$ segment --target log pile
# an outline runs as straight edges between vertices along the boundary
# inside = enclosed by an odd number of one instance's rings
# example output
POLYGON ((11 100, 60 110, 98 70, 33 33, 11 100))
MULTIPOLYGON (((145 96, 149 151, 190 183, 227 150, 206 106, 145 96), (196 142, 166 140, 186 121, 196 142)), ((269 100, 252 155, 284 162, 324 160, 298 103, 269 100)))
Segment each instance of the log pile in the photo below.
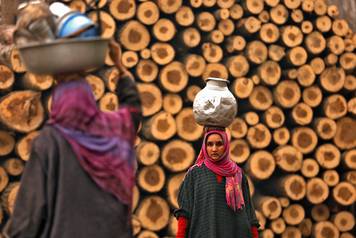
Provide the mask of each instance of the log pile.
MULTIPOLYGON (((258 217, 262 226, 262 237, 353 237, 355 219, 353 214, 356 197, 356 98, 355 56, 356 36, 350 29, 346 21, 338 18, 337 8, 323 0, 191 0, 187 1, 175 0, 142 1, 126 0, 101 0, 99 6, 103 36, 116 38, 123 46, 123 64, 135 74, 143 104, 144 120, 137 139, 137 156, 139 164, 136 187, 134 191, 133 224, 135 235, 140 238, 174 236, 177 224, 172 215, 173 209, 177 207, 177 193, 185 171, 193 164, 201 146, 202 127, 195 123, 192 113, 192 103, 197 92, 205 86, 204 79, 210 76, 230 79, 230 88, 238 100, 238 115, 228 130, 231 137, 231 158, 244 168, 249 177, 258 217)), ((20 60, 18 53, 15 49, 7 56, 11 65, 0 64, 0 187, 4 219, 0 219, 4 223, 12 211, 24 163, 28 159, 31 142, 37 135, 50 108, 50 93, 53 83, 53 77, 33 75, 27 72, 20 60)), ((120 104, 114 92, 116 87, 120 87, 112 60, 107 56, 105 67, 88 75, 86 79, 92 86, 95 97, 101 109, 106 111, 115 110, 120 104)), ((82 12, 89 10, 86 0, 65 0, 69 6, 82 12)), ((92 12, 90 16, 97 22, 97 15, 92 12)))

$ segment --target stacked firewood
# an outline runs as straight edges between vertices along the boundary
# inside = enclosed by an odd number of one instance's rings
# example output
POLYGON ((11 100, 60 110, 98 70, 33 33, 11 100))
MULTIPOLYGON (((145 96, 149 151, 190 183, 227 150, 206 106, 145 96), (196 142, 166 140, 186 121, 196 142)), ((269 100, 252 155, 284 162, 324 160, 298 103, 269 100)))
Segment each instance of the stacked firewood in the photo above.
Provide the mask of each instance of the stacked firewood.
MULTIPOLYGON (((262 230, 262 237, 283 237, 351 238, 355 229, 354 205, 356 198, 356 99, 355 56, 356 36, 350 29, 346 21, 338 18, 339 9, 323 0, 167 0, 145 1, 123 0, 99 0, 99 7, 103 37, 115 37, 123 46, 122 63, 135 74, 142 101, 144 119, 137 138, 137 156, 139 167, 137 174, 137 185, 134 191, 133 224, 135 235, 140 238, 174 236, 177 226, 171 211, 177 207, 178 189, 187 169, 193 164, 200 148, 203 128, 196 124, 192 112, 192 103, 197 92, 205 86, 204 79, 210 76, 230 79, 230 89, 238 100, 238 115, 228 130, 231 140, 231 158, 244 168, 248 176, 262 230)), ((31 142, 37 135, 49 112, 51 102, 50 91, 54 84, 53 77, 48 75, 40 76, 27 72, 15 48, 8 56, 10 66, 0 65, 0 162, 0 188, 2 200, 0 215, 3 224, 11 213, 25 162, 29 157, 31 142)), ((105 67, 86 76, 100 108, 109 111, 117 109, 120 105, 115 90, 121 83, 117 80, 118 72, 108 55, 105 67)), ((66 0, 67 4, 74 9, 83 12, 90 11, 89 16, 96 22, 98 16, 90 0, 66 0)))

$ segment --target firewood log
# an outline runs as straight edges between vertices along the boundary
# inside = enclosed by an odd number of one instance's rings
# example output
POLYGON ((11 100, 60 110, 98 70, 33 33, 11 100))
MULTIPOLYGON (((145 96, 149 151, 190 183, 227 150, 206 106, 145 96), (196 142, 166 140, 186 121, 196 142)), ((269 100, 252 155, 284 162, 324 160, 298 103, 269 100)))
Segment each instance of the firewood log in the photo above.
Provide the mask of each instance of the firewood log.
POLYGON ((158 192, 162 189, 164 185, 166 180, 164 170, 158 165, 149 165, 151 166, 146 166, 141 169, 138 173, 137 179, 139 187, 146 191, 150 193, 153 193, 158 192))
POLYGON ((263 10, 260 14, 259 12, 258 19, 263 23, 268 23, 270 20, 270 15, 268 11, 267 10, 263 10))
POLYGON ((275 161, 272 154, 264 150, 259 150, 255 152, 254 152, 247 161, 245 165, 245 169, 251 178, 255 180, 265 180, 269 178, 273 173, 275 169, 275 161))
POLYGON ((204 58, 202 56, 195 54, 190 54, 184 58, 184 61, 185 69, 190 76, 194 77, 198 77, 202 75, 204 71, 206 66, 206 62, 204 58))
POLYGON ((329 190, 328 186, 322 179, 318 178, 311 178, 307 183, 306 188, 307 186, 307 189, 306 196, 309 202, 313 204, 319 204, 323 202, 328 198, 329 194, 329 190))
POLYGON ((335 19, 332 24, 332 30, 336 35, 341 36, 346 36, 349 30, 349 26, 346 20, 344 19, 335 19))
POLYGON ((201 35, 199 31, 195 28, 193 27, 189 27, 185 29, 180 34, 180 39, 181 37, 182 41, 186 47, 191 48, 197 47, 201 41, 201 35))
POLYGON ((303 21, 301 25, 301 29, 304 34, 308 34, 312 32, 314 29, 313 23, 310 21, 307 20, 303 21))
POLYGON ((278 145, 283 145, 287 144, 290 139, 290 132, 286 127, 282 127, 275 130, 274 129, 273 136, 273 141, 278 145))
POLYGON ((279 107, 275 106, 271 106, 271 107, 267 109, 264 113, 263 118, 263 120, 268 127, 274 129, 281 127, 284 123, 285 119, 285 116, 283 112, 279 107))
POLYGON ((301 28, 291 25, 289 26, 283 27, 281 30, 281 38, 283 43, 288 47, 292 48, 300 45, 303 41, 303 34, 300 29, 301 28))
POLYGON ((248 42, 246 49, 246 55, 248 60, 255 64, 261 64, 266 61, 268 54, 268 50, 265 44, 260 41, 253 41, 249 43, 248 42))
POLYGON ((338 183, 333 189, 332 192, 332 196, 335 201, 343 206, 349 206, 355 203, 356 197, 356 192, 355 188, 351 183, 342 181, 344 182, 342 182, 338 183))
POLYGON ((335 93, 342 89, 345 81, 345 72, 342 68, 338 68, 334 66, 335 67, 330 67, 325 69, 321 75, 320 77, 320 81, 321 85, 326 91, 335 93))
POLYGON ((260 196, 255 195, 253 198, 255 206, 255 208, 262 212, 262 213, 264 216, 265 217, 272 220, 277 218, 281 215, 282 211, 282 209, 281 205, 279 201, 276 197, 268 196, 260 196))
POLYGON ((173 61, 173 62, 166 65, 164 67, 160 72, 159 76, 159 80, 161 84, 164 89, 170 92, 176 93, 181 91, 185 88, 188 83, 188 79, 189 77, 187 73, 183 64, 177 61, 173 61))
POLYGON ((172 114, 173 115, 178 113, 182 109, 183 105, 183 101, 181 97, 179 95, 175 94, 166 94, 163 98, 163 107, 164 111, 165 111, 172 114))
POLYGON ((0 156, 4 156, 8 155, 14 150, 15 146, 15 139, 13 134, 9 132, 0 130, 0 156))
POLYGON ((194 13, 192 9, 193 8, 191 8, 187 6, 181 6, 175 14, 175 20, 178 25, 185 27, 190 26, 194 23, 195 17, 194 13))
POLYGON ((297 104, 300 99, 301 95, 300 89, 298 85, 295 81, 287 80, 285 80, 280 82, 274 90, 274 99, 276 103, 284 108, 289 108, 293 107, 297 104))
POLYGON ((241 55, 235 55, 237 56, 232 56, 227 58, 226 61, 226 65, 230 73, 233 77, 242 77, 246 75, 249 72, 250 66, 245 56, 241 55))
POLYGON ((311 107, 316 107, 320 105, 323 97, 321 89, 316 85, 314 85, 304 89, 302 94, 302 98, 304 102, 305 103, 311 107))
POLYGON ((329 237, 339 237, 339 231, 335 225, 332 222, 328 221, 321 221, 317 223, 316 223, 313 228, 313 232, 312 233, 313 237, 325 237, 324 234, 327 234, 331 236, 329 237))
POLYGON ((245 162, 249 158, 250 154, 250 149, 248 143, 243 139, 235 139, 237 140, 232 140, 230 146, 230 156, 231 160, 235 161, 236 163, 241 164, 245 162))
POLYGON ((171 114, 163 111, 157 113, 148 120, 143 124, 142 132, 144 136, 148 139, 153 140, 160 140, 164 141, 167 140, 172 137, 176 134, 176 123, 174 119, 171 114))
POLYGON ((304 177, 308 178, 312 178, 318 175, 319 171, 320 171, 320 167, 318 163, 315 159, 311 158, 305 158, 307 159, 303 159, 301 171, 301 173, 304 177))
POLYGON ((17 142, 15 147, 15 151, 16 153, 22 160, 27 161, 30 157, 31 148, 33 140, 39 135, 39 131, 32 131, 24 136, 19 140, 17 142))
POLYGON ((302 102, 294 106, 292 110, 292 120, 298 125, 303 125, 301 126, 307 125, 311 123, 313 118, 313 111, 311 107, 307 104, 302 102))
POLYGON ((133 189, 132 205, 132 211, 135 211, 136 208, 140 199, 140 193, 138 188, 136 184, 133 189))
POLYGON ((162 65, 166 65, 171 62, 172 62, 175 56, 175 51, 172 45, 167 43, 157 42, 158 43, 154 43, 151 47, 151 56, 152 58, 157 64, 162 65))
POLYGON ((230 131, 232 137, 237 139, 245 137, 245 136, 247 133, 248 128, 247 125, 243 119, 239 117, 236 117, 230 125, 229 127, 230 131))
MULTIPOLYGON (((100 18, 101 24, 101 37, 108 38, 113 37, 116 31, 116 24, 114 19, 112 15, 107 12, 103 11, 99 11, 100 18)), ((95 12, 97 11, 94 11, 88 14, 89 18, 93 20, 96 24, 98 21, 97 16, 99 15, 95 12)))
POLYGON ((297 73, 297 79, 299 84, 304 87, 308 87, 312 85, 314 82, 316 78, 315 74, 313 70, 312 66, 311 66, 307 64, 298 68, 297 73))
POLYGON ((259 222, 260 225, 260 229, 264 230, 266 229, 265 224, 266 226, 266 219, 260 211, 256 210, 255 211, 256 217, 259 222))
POLYGON ((136 2, 133 0, 112 0, 110 4, 110 9, 109 9, 112 16, 117 20, 122 21, 130 19, 134 17, 136 12, 136 2))
POLYGON ((322 34, 316 31, 313 31, 313 32, 307 35, 305 39, 305 46, 309 53, 314 54, 318 54, 322 52, 325 49, 326 45, 326 41, 322 34))
POLYGON ((281 69, 278 63, 268 60, 260 65, 258 68, 258 74, 262 81, 264 83, 267 85, 276 85, 279 81, 281 77, 281 69))
POLYGON ((240 4, 235 4, 229 8, 230 14, 230 18, 234 20, 238 20, 241 19, 244 13, 244 11, 240 4))
POLYGON ((126 51, 122 53, 121 59, 123 66, 125 66, 127 68, 132 68, 137 65, 138 61, 139 61, 139 57, 137 52, 133 51, 126 51))
POLYGON ((324 180, 329 187, 333 187, 339 183, 340 179, 340 177, 337 171, 335 170, 325 170, 322 175, 323 180, 324 180))
POLYGON ((145 49, 148 45, 150 41, 150 35, 146 27, 141 23, 137 21, 133 20, 131 20, 126 23, 122 28, 120 32, 119 39, 120 43, 126 48, 129 50, 138 51, 145 49))
POLYGON ((246 39, 245 41, 244 37, 238 35, 234 35, 227 38, 226 48, 227 52, 232 53, 236 51, 241 51, 245 48, 246 44, 246 39))
POLYGON ((17 195, 20 185, 20 183, 18 182, 11 182, 2 193, 1 198, 1 202, 3 206, 2 206, 7 213, 7 214, 12 215, 14 210, 14 207, 17 195))
POLYGON ((342 177, 343 180, 352 184, 355 186, 356 184, 356 171, 354 170, 350 171, 349 171, 343 174, 342 177))
POLYGON ((337 127, 336 134, 334 138, 334 142, 339 148, 344 149, 348 149, 352 148, 356 146, 355 134, 353 133, 352 132, 356 126, 356 120, 349 117, 345 117, 337 121, 337 127))
POLYGON ((253 126, 257 125, 260 121, 259 115, 255 112, 254 111, 251 111, 247 112, 242 116, 245 121, 246 122, 248 126, 253 126))
POLYGON ((326 169, 333 169, 337 167, 339 165, 341 156, 338 148, 332 144, 323 144, 316 148, 315 157, 318 162, 320 165, 322 167, 326 169))
POLYGON ((294 9, 293 11, 292 9, 291 18, 293 21, 293 22, 297 23, 301 23, 304 19, 304 15, 302 10, 300 9, 294 9))
POLYGON ((148 230, 142 230, 137 236, 137 238, 159 238, 159 237, 155 232, 148 230))
POLYGON ((173 140, 164 145, 163 147, 161 155, 161 159, 164 166, 170 171, 174 172, 178 172, 185 171, 188 167, 192 165, 192 164, 195 159, 195 152, 191 144, 181 140, 173 140))
POLYGON ((274 238, 274 234, 272 230, 268 228, 266 230, 265 228, 262 232, 261 237, 264 238, 274 238))
POLYGON ((356 77, 352 75, 347 75, 345 79, 344 89, 348 91, 351 91, 356 90, 356 77))
POLYGON ((313 219, 314 220, 318 222, 323 221, 325 221, 329 219, 330 215, 330 211, 329 207, 325 204, 317 204, 319 205, 314 205, 311 210, 311 216, 313 219))
POLYGON ((0 92, 6 92, 10 90, 15 82, 15 77, 13 72, 10 68, 5 65, 0 65, 0 92))
POLYGON ((298 238, 302 238, 301 232, 297 227, 291 226, 287 226, 284 232, 282 233, 281 238, 287 238, 291 237, 298 238))
POLYGON ((259 33, 260 35, 261 40, 266 43, 274 43, 279 39, 280 35, 279 29, 278 28, 275 24, 271 23, 265 23, 267 24, 263 24, 261 28, 259 33))
POLYGON ((119 106, 118 96, 114 93, 110 92, 106 92, 99 101, 99 107, 102 111, 107 112, 113 112, 117 110, 118 110, 119 106))
POLYGON ((271 8, 270 13, 271 20, 276 24, 279 25, 283 25, 288 20, 289 14, 288 10, 284 5, 280 4, 277 5, 271 8))
POLYGON ((251 14, 257 15, 258 14, 263 10, 264 6, 264 1, 262 0, 247 0, 242 2, 243 9, 247 12, 251 14))
POLYGON ((156 3, 149 1, 147 1, 140 4, 137 9, 136 15, 139 21, 146 25, 152 25, 156 23, 159 19, 160 15, 158 5, 157 7, 156 3))
POLYGON ((101 79, 101 78, 95 75, 91 74, 90 74, 86 76, 85 75, 85 79, 91 87, 92 90, 94 95, 95 100, 99 101, 98 100, 104 95, 105 91, 105 87, 104 83, 101 79))
POLYGON ((189 141, 195 141, 199 139, 202 135, 203 131, 203 127, 197 124, 194 118, 193 112, 191 108, 184 108, 177 114, 176 119, 177 135, 184 140, 189 141))
POLYGON ((279 200, 282 207, 282 208, 286 208, 289 207, 290 203, 290 199, 287 197, 278 197, 278 201, 279 200))
POLYGON ((252 92, 249 97, 249 102, 254 109, 264 111, 262 110, 267 110, 268 108, 272 106, 273 100, 272 94, 270 90, 267 87, 263 86, 256 86, 258 87, 254 87, 252 92))
POLYGON ((138 161, 142 164, 147 166, 155 164, 158 160, 160 155, 160 148, 155 143, 147 141, 142 141, 136 148, 136 153, 138 161))
POLYGON ((140 233, 142 226, 141 228, 141 224, 140 220, 136 217, 138 216, 132 215, 132 219, 131 223, 132 227, 132 232, 134 236, 138 235, 140 233))
POLYGON ((26 68, 22 61, 20 57, 19 52, 17 48, 13 48, 11 51, 10 58, 10 62, 12 70, 17 73, 22 73, 26 71, 26 68))
POLYGON ((299 204, 293 204, 288 207, 284 209, 282 215, 286 224, 291 225, 298 225, 302 222, 305 217, 305 211, 303 207, 299 204))
POLYGON ((275 149, 274 149, 272 153, 275 159, 277 166, 284 171, 289 172, 295 172, 299 171, 302 167, 303 157, 302 153, 295 148, 295 147, 288 145, 283 145, 285 146, 280 146, 275 149))
POLYGON ((284 219, 280 217, 276 219, 275 219, 270 222, 270 228, 274 233, 278 235, 278 234, 282 234, 285 230, 286 229, 286 225, 284 219))
POLYGON ((8 185, 9 181, 9 177, 6 171, 3 167, 0 167, 0 192, 2 192, 8 185))
POLYGON ((186 173, 183 172, 181 173, 176 174, 168 179, 167 188, 167 194, 169 203, 175 208, 178 208, 178 203, 177 199, 180 186, 184 178, 186 173))
MULTIPOLYGON (((168 229, 168 233, 170 236, 171 237, 175 237, 178 229, 178 221, 175 216, 171 215, 169 220, 168 229)), ((170 237, 166 237, 164 238, 168 238, 170 237)))
POLYGON ((17 176, 21 175, 24 170, 24 164, 22 160, 15 158, 9 158, 4 162, 3 166, 7 174, 8 174, 12 176, 17 176))
POLYGON ((205 11, 198 14, 196 19, 197 27, 203 32, 209 32, 213 30, 215 28, 216 24, 216 20, 213 14, 209 12, 205 11))
POLYGON ((48 89, 53 86, 54 78, 50 75, 38 75, 28 72, 26 72, 21 79, 21 84, 25 89, 29 89, 37 91, 43 91, 48 89))
POLYGON ((261 22, 258 18, 251 16, 249 17, 240 19, 237 23, 236 28, 238 30, 239 34, 241 34, 245 36, 250 36, 259 31, 261 27, 261 22))
POLYGON ((323 72, 325 68, 325 64, 322 58, 318 57, 316 57, 311 60, 310 65, 312 68, 315 74, 319 75, 323 72))
POLYGON ((356 168, 356 159, 355 161, 356 155, 356 150, 354 149, 350 149, 352 150, 348 150, 344 152, 343 151, 342 158, 342 163, 344 168, 355 170, 356 168))
POLYGON ((312 233, 312 228, 313 224, 311 219, 310 218, 306 218, 304 219, 303 219, 301 223, 298 225, 298 229, 300 230, 303 237, 310 237, 312 233))
POLYGON ((292 132, 292 145, 298 149, 298 150, 304 154, 307 154, 313 151, 317 145, 318 141, 317 135, 316 135, 315 131, 307 127, 297 127, 299 128, 295 128, 292 132))
POLYGON ((341 66, 346 72, 350 72, 350 73, 355 69, 356 65, 356 54, 355 54, 351 52, 344 52, 340 57, 339 61, 341 66))
POLYGON ((151 83, 138 83, 137 85, 138 91, 139 91, 142 104, 142 112, 143 116, 150 116, 156 113, 161 110, 162 106, 162 96, 161 92, 158 87, 151 83))
POLYGON ((86 2, 79 0, 72 0, 69 4, 69 6, 72 10, 82 12, 80 13, 85 13, 87 9, 87 7, 86 2))
POLYGON ((278 62, 284 57, 286 53, 285 52, 285 48, 282 47, 278 45, 273 45, 273 44, 268 47, 268 54, 269 58, 273 60, 274 61, 278 62))
POLYGON ((195 85, 190 85, 192 86, 188 86, 186 90, 186 101, 191 102, 193 102, 195 98, 195 97, 200 90, 201 92, 201 88, 199 86, 195 85))
POLYGON ((215 77, 219 78, 228 79, 228 70, 225 65, 224 65, 220 63, 210 63, 206 65, 206 68, 202 76, 203 79, 205 80, 210 77, 215 77))
POLYGON ((269 181, 269 184, 266 184, 265 188, 269 189, 268 190, 267 192, 271 194, 281 196, 285 196, 294 201, 296 201, 300 200, 304 198, 306 194, 306 183, 303 177, 299 175, 294 174, 290 174, 282 177, 276 178, 275 178, 269 181))
POLYGON ((267 127, 263 124, 261 123, 256 124, 256 125, 249 128, 247 134, 247 139, 249 143, 252 148, 261 149, 265 148, 270 144, 272 137, 270 132, 267 127))
POLYGON ((253 90, 254 86, 254 84, 251 79, 243 77, 238 77, 240 78, 235 79, 232 85, 232 89, 231 90, 236 97, 240 99, 244 99, 249 97, 251 94, 253 90))
POLYGON ((148 83, 153 81, 157 78, 159 70, 158 65, 153 61, 149 59, 141 59, 138 63, 136 67, 136 74, 140 80, 141 80, 148 83))
POLYGON ((37 92, 28 90, 24 91, 14 91, 1 98, 0 103, 0 120, 4 125, 13 130, 26 133, 34 130, 38 128, 42 123, 44 119, 44 110, 40 98, 41 94, 37 92))
POLYGON ((291 49, 287 51, 286 55, 287 61, 288 63, 294 66, 300 66, 306 63, 307 62, 307 58, 308 56, 306 50, 302 47, 298 46, 298 47, 291 48, 291 49))
POLYGON ((167 14, 171 14, 174 13, 178 11, 182 4, 182 0, 176 0, 172 1, 168 0, 158 0, 157 3, 161 11, 167 14))
POLYGON ((340 232, 343 232, 350 231, 354 228, 355 224, 355 218, 353 214, 351 212, 347 211, 341 211, 332 216, 332 218, 331 219, 340 232))
MULTIPOLYGON (((221 32, 224 37, 227 36, 229 36, 233 34, 235 30, 235 26, 234 22, 230 19, 225 19, 218 22, 217 29, 221 32)), ((222 43, 221 41, 220 43, 222 43)))
POLYGON ((211 43, 203 43, 201 49, 202 47, 202 54, 205 59, 208 63, 217 63, 221 61, 223 57, 223 52, 222 48, 218 45, 211 43))

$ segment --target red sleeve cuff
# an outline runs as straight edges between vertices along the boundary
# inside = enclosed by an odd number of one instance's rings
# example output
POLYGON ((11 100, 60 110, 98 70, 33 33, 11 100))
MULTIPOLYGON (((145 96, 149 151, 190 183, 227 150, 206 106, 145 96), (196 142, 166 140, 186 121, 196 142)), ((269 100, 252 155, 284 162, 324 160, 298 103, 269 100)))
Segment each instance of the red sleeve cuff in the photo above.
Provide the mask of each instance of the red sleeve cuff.
POLYGON ((258 232, 258 230, 256 226, 252 226, 251 229, 252 237, 254 238, 258 238, 259 237, 258 232))
POLYGON ((187 228, 188 219, 186 217, 180 216, 178 219, 178 228, 176 236, 176 238, 185 238, 185 236, 187 228))

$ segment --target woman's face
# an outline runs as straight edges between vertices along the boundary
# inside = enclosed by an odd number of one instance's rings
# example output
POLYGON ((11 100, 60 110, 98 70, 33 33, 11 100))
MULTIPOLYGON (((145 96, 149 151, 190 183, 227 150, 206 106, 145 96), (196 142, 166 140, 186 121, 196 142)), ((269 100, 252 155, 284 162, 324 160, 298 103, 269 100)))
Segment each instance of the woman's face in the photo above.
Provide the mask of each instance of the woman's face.
POLYGON ((225 150, 224 142, 222 138, 219 134, 212 134, 208 136, 206 143, 206 149, 209 157, 213 159, 213 160, 217 160, 224 154, 225 150))

